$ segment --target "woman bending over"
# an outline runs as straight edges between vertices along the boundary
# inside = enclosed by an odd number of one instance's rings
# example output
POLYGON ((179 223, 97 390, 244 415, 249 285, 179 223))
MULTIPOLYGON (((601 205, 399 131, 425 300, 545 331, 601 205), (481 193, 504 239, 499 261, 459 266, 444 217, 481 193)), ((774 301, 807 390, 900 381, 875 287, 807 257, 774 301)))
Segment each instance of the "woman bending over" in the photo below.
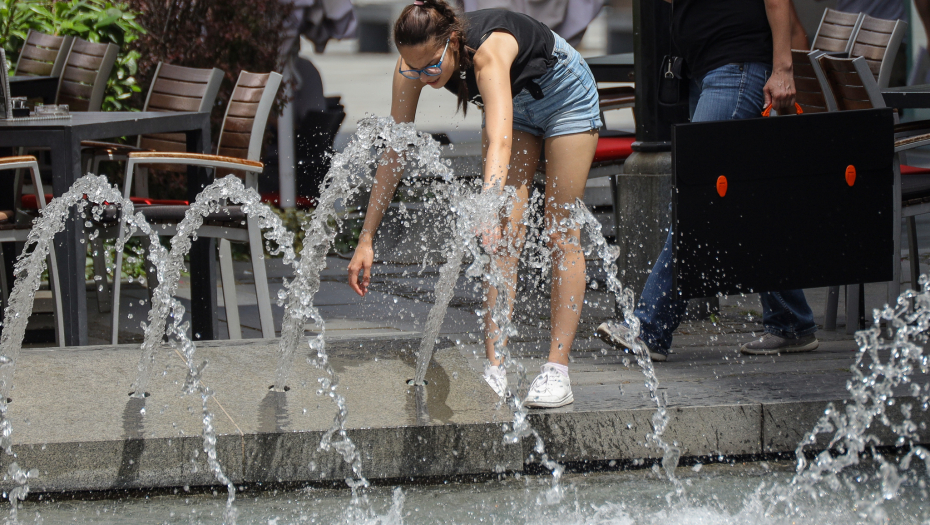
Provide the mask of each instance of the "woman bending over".
MULTIPOLYGON (((393 80, 391 114, 395 122, 414 122, 420 92, 427 86, 455 93, 464 114, 470 101, 483 111, 484 192, 501 192, 505 185, 516 190, 511 213, 483 234, 485 244, 505 247, 491 249, 497 267, 503 270, 511 306, 515 295, 517 264, 526 233, 524 215, 541 151, 545 147, 546 179, 544 222, 552 255, 551 338, 548 361, 531 385, 524 405, 531 407, 558 407, 574 402, 568 372, 568 358, 581 313, 585 290, 585 262, 578 229, 558 228, 571 215, 576 199, 582 198, 601 124, 595 79, 577 51, 541 23, 525 15, 497 9, 458 14, 443 0, 418 0, 404 9, 394 26, 394 40, 400 56, 393 80)), ((378 168, 359 242, 348 269, 350 286, 363 297, 367 293, 373 259, 372 240, 399 183, 398 154, 390 151, 386 163, 378 168)), ((501 332, 489 316, 499 291, 489 286, 487 299, 485 379, 500 396, 507 394, 507 374, 493 348, 501 332)))

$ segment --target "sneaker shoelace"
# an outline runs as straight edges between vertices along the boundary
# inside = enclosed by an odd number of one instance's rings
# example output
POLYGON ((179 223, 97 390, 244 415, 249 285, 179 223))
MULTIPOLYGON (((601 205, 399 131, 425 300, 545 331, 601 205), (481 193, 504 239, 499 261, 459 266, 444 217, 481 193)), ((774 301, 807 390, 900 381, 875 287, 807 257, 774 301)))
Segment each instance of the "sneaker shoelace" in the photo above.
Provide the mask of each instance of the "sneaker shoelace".
POLYGON ((536 390, 544 392, 548 390, 550 385, 549 376, 558 372, 550 369, 546 369, 536 378, 531 386, 531 390, 536 390))

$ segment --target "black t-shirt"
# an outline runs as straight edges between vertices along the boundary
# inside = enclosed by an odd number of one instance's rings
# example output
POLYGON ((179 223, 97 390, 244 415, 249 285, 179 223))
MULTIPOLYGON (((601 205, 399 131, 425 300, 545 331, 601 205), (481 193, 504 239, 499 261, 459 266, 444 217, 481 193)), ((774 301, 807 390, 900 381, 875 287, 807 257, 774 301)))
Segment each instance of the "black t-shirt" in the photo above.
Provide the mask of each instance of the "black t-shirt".
POLYGON ((773 53, 772 36, 763 0, 672 0, 672 36, 676 52, 684 58, 692 77, 699 78, 714 69, 730 63, 751 62, 772 63, 773 53))
MULTIPOLYGON (((501 9, 486 9, 466 13, 467 24, 465 44, 472 49, 476 50, 494 30, 504 30, 514 36, 518 44, 518 54, 512 65, 510 73, 512 95, 515 96, 527 87, 535 98, 542 98, 538 86, 531 81, 544 75, 549 67, 555 64, 556 60, 552 55, 555 43, 552 31, 544 24, 526 15, 501 9)), ((469 98, 473 102, 481 104, 474 67, 466 68, 466 82, 469 98)), ((458 93, 459 79, 457 74, 444 86, 451 92, 458 93)))

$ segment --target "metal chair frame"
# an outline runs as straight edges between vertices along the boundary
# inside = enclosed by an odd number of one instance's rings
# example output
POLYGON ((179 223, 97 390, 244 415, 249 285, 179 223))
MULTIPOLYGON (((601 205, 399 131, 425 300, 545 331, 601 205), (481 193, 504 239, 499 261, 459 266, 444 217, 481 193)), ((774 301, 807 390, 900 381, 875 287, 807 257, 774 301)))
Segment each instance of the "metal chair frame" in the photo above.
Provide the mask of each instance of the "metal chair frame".
MULTIPOLYGON (((33 183, 34 192, 40 209, 44 208, 46 203, 37 160, 32 156, 18 156, 12 157, 0 158, 0 170, 15 170, 18 175, 23 170, 29 170, 33 183)), ((55 310, 56 324, 56 343, 63 348, 65 340, 63 318, 63 309, 60 291, 60 284, 56 256, 53 248, 47 256, 51 292, 52 292, 55 310)), ((31 229, 27 227, 18 227, 10 229, 0 229, 0 243, 16 242, 20 243, 26 241, 31 229)), ((6 278, 6 272, 2 270, 4 267, 2 250, 0 252, 0 285, 4 307, 7 306, 10 288, 6 278)), ((17 180, 14 184, 18 188, 20 185, 17 180)), ((14 212, 14 221, 19 217, 14 212)))
MULTIPOLYGON (((198 237, 220 238, 219 247, 220 268, 230 339, 241 339, 241 330, 230 246, 230 241, 249 242, 263 339, 273 338, 275 334, 263 250, 262 236, 257 219, 248 216, 245 228, 230 226, 217 226, 205 225, 197 230, 198 237)), ((263 165, 259 161, 265 126, 282 79, 279 73, 272 72, 266 81, 253 118, 246 159, 219 155, 206 155, 185 153, 135 152, 128 155, 124 180, 124 198, 130 197, 132 176, 136 166, 155 164, 182 164, 214 169, 214 176, 218 170, 245 171, 245 187, 258 190, 258 176, 263 170, 263 165)), ((112 340, 116 342, 118 330, 119 300, 119 280, 115 279, 114 286, 112 340)), ((230 112, 236 102, 231 100, 225 114, 218 151, 223 151, 227 127, 231 117, 230 112)), ((170 225, 156 229, 162 235, 173 235, 177 233, 176 228, 170 225)), ((122 263, 122 253, 116 253, 116 268, 120 268, 122 263)), ((237 83, 237 89, 243 82, 244 77, 250 73, 242 72, 237 83)), ((126 228, 125 221, 120 219, 120 232, 121 236, 126 228)), ((153 286, 153 280, 149 278, 149 285, 153 286)))

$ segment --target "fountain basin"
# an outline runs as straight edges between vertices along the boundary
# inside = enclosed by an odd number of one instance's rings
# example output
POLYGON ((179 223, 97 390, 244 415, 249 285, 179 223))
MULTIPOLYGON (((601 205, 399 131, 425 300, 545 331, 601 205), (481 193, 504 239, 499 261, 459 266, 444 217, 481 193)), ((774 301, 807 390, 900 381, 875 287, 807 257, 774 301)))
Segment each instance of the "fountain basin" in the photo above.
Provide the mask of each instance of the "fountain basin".
MULTIPOLYGON (((212 485, 217 483, 204 458, 200 398, 181 394, 187 368, 170 347, 160 349, 147 399, 128 397, 139 354, 137 344, 45 350, 24 348, 18 361, 10 411, 16 457, 0 456, 0 468, 6 469, 11 461, 40 473, 29 481, 32 491, 45 492, 212 485)), ((406 383, 413 377, 418 336, 342 338, 327 344, 349 411, 347 432, 362 452, 363 473, 371 479, 443 477, 523 470, 532 459, 533 439, 524 439, 520 445, 503 445, 502 424, 513 419, 470 363, 473 348, 439 348, 427 372, 425 393, 406 383)), ((670 423, 664 438, 680 447, 684 457, 728 457, 790 452, 818 420, 828 402, 843 403, 855 346, 851 341, 826 342, 813 354, 736 360, 724 349, 683 348, 657 370, 669 400, 670 423)), ((208 361, 202 380, 217 394, 210 402, 218 435, 218 460, 233 483, 344 480, 350 471, 336 452, 317 450, 322 436, 332 423, 336 407, 328 397, 317 395, 319 371, 307 362, 308 346, 302 343, 285 393, 270 392, 277 359, 277 340, 198 342, 197 357, 208 361)), ((578 349, 571 370, 576 403, 559 409, 530 411, 530 423, 541 434, 550 456, 561 462, 594 463, 659 457, 660 451, 644 446, 656 407, 643 393, 642 374, 635 365, 626 366, 618 353, 578 349)), ((888 413, 893 420, 901 420, 900 406, 913 404, 912 419, 920 427, 930 419, 903 390, 888 413)), ((514 343, 529 371, 542 361, 520 343, 514 343)), ((869 429, 884 445, 895 445, 886 427, 869 429)), ((913 381, 926 383, 927 375, 916 374, 913 381)))
MULTIPOLYGON (((205 461, 199 396, 181 394, 187 368, 171 347, 160 349, 146 399, 128 396, 139 354, 138 345, 78 347, 60 351, 24 349, 19 359, 9 415, 14 427, 14 458, 5 455, 0 462, 5 470, 12 460, 40 472, 30 483, 33 491, 66 491, 206 485, 217 482, 205 461)), ((501 423, 513 418, 507 407, 495 408, 495 395, 455 349, 437 351, 426 377, 428 386, 420 407, 408 380, 413 377, 418 339, 370 339, 329 343, 331 363, 341 378, 340 390, 349 405, 348 433, 362 452, 365 474, 373 478, 399 478, 516 470, 523 468, 522 448, 503 445, 501 423)), ((278 352, 277 341, 198 343, 197 360, 208 360, 202 381, 216 393, 209 406, 215 415, 218 459, 228 477, 235 483, 344 479, 351 473, 337 452, 317 450, 321 439, 333 422, 336 407, 329 397, 317 395, 319 371, 307 362, 308 345, 302 344, 304 356, 294 360, 288 392, 271 392, 278 352)))

